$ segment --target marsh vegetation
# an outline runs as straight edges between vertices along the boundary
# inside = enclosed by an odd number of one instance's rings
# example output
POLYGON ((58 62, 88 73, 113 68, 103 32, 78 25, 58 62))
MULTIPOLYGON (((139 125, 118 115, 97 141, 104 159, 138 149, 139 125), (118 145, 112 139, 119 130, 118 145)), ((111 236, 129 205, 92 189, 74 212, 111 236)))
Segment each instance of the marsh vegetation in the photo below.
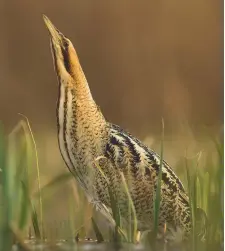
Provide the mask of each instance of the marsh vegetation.
MULTIPOLYGON (((114 250, 122 247, 126 250, 186 250, 200 251, 215 250, 222 250, 223 245, 223 146, 221 139, 213 136, 208 138, 210 146, 192 156, 185 156, 180 158, 175 167, 178 175, 182 180, 188 192, 191 204, 193 230, 190 242, 184 243, 176 242, 172 244, 157 241, 156 237, 157 227, 157 219, 160 197, 160 176, 155 199, 155 216, 153 232, 143 233, 140 238, 141 243, 137 244, 137 228, 134 208, 127 188, 127 194, 131 218, 129 225, 123 225, 116 199, 111 192, 111 201, 113 217, 115 224, 113 228, 108 225, 86 200, 85 196, 76 184, 70 173, 66 171, 51 178, 44 185, 41 179, 40 169, 36 143, 27 119, 23 118, 9 135, 5 135, 3 126, 0 131, 0 166, 1 170, 0 219, 1 228, 0 241, 1 250, 11 250, 13 245, 14 250, 62 250, 105 250, 110 249, 114 250), (58 198, 58 205, 63 204, 62 206, 67 209, 66 219, 62 220, 58 219, 50 220, 46 217, 45 210, 53 212, 58 210, 57 206, 48 203, 58 190, 66 191, 63 187, 66 182, 70 184, 66 199, 58 198), (203 209, 208 219, 202 219, 203 225, 199 226, 198 215, 198 208, 203 209)), ((164 139, 162 139, 159 148, 161 155, 165 155, 164 139)), ((128 188, 125 180, 123 185, 128 188)))

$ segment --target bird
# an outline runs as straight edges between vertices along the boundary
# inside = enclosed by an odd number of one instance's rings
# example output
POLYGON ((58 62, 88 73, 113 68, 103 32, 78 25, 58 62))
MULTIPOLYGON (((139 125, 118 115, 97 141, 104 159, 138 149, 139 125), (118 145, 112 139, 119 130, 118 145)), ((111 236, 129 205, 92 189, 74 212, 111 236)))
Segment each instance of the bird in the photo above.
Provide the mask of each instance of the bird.
MULTIPOLYGON (((154 198, 157 186, 157 182, 160 172, 161 157, 138 139, 122 128, 106 120, 99 107, 96 103, 90 90, 87 80, 83 71, 76 51, 71 41, 56 28, 47 16, 42 15, 50 37, 50 44, 55 72, 58 80, 58 98, 56 112, 59 148, 63 159, 70 172, 71 172, 91 203, 93 203, 108 219, 112 213, 112 206, 110 198, 110 190, 116 199, 122 218, 126 221, 128 218, 128 198, 126 190, 123 185, 125 180, 135 211, 137 222, 137 227, 139 231, 152 231, 154 219, 154 198)), ((161 196, 158 221, 158 227, 159 231, 164 232, 166 223, 166 231, 171 232, 178 229, 181 230, 182 238, 186 239, 190 236, 191 230, 191 213, 189 199, 187 194, 181 181, 166 161, 162 159, 161 188, 161 196)))

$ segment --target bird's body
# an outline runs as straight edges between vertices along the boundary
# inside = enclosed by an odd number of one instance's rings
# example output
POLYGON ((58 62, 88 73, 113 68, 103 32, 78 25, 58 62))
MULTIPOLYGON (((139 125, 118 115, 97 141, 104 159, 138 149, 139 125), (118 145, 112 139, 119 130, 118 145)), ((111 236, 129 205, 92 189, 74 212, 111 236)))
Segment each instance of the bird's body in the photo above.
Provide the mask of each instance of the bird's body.
MULTIPOLYGON (((99 108, 93 99, 87 82, 81 67, 76 53, 71 42, 54 27, 46 16, 45 21, 51 36, 51 43, 55 68, 58 77, 59 87, 59 94, 57 108, 57 113, 58 135, 60 150, 64 160, 69 169, 74 175, 80 185, 84 190, 90 201, 94 203, 101 211, 110 212, 111 203, 108 188, 110 187, 115 196, 119 206, 122 217, 126 219, 128 215, 128 197, 123 185, 122 177, 125 177, 135 209, 138 222, 138 228, 140 231, 152 229, 153 221, 153 212, 154 194, 156 189, 160 163, 160 157, 154 152, 130 134, 119 127, 106 121, 99 108)), ((188 198, 180 181, 167 163, 163 161, 162 173, 161 200, 159 218, 159 225, 163 228, 165 223, 174 228, 180 227, 186 237, 189 233, 191 228, 190 213, 188 198)))

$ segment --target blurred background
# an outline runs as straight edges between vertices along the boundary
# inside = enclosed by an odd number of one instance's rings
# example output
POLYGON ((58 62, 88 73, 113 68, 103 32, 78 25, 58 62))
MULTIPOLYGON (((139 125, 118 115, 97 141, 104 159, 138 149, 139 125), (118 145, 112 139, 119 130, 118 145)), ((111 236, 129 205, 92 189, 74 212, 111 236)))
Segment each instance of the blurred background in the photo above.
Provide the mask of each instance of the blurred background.
MULTIPOLYGON (((177 156, 183 156, 186 148, 191 149, 191 153, 196 154, 199 150, 207 148, 209 140, 206 136, 210 134, 218 134, 223 125, 223 2, 212 0, 169 1, 165 0, 151 1, 120 0, 108 1, 101 0, 89 1, 68 0, 56 1, 0 0, 1 37, 0 42, 0 82, 1 86, 0 97, 0 118, 6 133, 10 132, 15 125, 21 118, 17 113, 22 113, 28 117, 37 143, 41 172, 41 183, 45 183, 58 173, 66 169, 60 155, 57 144, 55 111, 57 94, 57 82, 53 67, 49 44, 49 37, 42 18, 42 14, 46 14, 59 30, 71 39, 76 49, 94 97, 105 116, 108 120, 123 127, 158 151, 161 137, 161 117, 165 119, 165 157, 171 165, 176 163, 177 156)), ((67 184, 45 203, 45 218, 50 221, 67 217, 67 212, 64 200, 71 189, 71 184, 67 184)))

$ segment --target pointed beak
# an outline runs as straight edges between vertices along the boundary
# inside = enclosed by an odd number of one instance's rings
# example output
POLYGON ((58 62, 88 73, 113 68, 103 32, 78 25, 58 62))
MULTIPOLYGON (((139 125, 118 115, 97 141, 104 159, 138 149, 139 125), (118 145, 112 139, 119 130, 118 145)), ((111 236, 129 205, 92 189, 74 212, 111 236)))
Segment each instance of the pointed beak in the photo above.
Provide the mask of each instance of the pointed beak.
POLYGON ((47 16, 43 15, 43 18, 46 26, 50 34, 50 36, 52 40, 53 43, 56 44, 62 45, 62 38, 63 36, 61 32, 55 27, 47 16))

